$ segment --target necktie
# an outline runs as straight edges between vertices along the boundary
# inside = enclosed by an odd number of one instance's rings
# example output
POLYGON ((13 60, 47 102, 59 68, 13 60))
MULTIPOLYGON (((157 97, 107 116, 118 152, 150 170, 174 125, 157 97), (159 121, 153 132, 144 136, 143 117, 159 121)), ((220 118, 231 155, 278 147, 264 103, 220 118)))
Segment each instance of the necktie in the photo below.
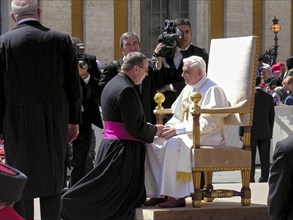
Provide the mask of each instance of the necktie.
POLYGON ((181 50, 180 52, 182 53, 184 59, 185 58, 187 57, 187 50, 181 50))

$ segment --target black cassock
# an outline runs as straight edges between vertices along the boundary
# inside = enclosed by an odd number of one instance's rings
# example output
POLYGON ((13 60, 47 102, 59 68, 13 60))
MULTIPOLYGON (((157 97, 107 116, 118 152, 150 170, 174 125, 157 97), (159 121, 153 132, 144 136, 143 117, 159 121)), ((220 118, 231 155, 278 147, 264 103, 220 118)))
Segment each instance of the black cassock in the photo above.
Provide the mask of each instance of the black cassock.
POLYGON ((140 207, 145 202, 146 198, 144 183, 145 142, 152 143, 156 133, 156 126, 146 123, 140 96, 131 79, 124 75, 118 74, 107 84, 102 93, 101 102, 103 118, 104 122, 120 122, 124 124, 125 129, 129 135, 139 140, 103 139, 100 145, 99 152, 97 158, 97 166, 88 174, 65 193, 62 198, 62 213, 65 220, 73 220, 88 219, 86 220, 123 219, 132 220, 135 212, 135 208, 140 207))

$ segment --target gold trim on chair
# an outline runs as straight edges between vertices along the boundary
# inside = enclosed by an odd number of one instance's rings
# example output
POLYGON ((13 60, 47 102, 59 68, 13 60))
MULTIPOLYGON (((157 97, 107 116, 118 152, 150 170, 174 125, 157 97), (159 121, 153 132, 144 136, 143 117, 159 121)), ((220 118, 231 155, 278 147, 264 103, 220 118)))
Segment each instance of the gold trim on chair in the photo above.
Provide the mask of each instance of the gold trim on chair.
POLYGON ((250 172, 251 168, 252 167, 235 167, 227 168, 221 167, 205 168, 199 167, 201 168, 194 168, 193 166, 192 170, 195 171, 228 171, 243 170, 249 170, 250 172))

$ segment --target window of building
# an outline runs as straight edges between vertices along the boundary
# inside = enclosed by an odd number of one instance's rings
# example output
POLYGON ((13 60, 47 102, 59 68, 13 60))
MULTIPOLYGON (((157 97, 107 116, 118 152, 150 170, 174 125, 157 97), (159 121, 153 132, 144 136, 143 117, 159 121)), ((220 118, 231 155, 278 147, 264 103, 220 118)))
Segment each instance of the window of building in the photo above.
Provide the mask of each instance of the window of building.
POLYGON ((140 34, 142 48, 142 52, 150 58, 153 52, 153 51, 158 43, 158 39, 159 35, 163 33, 165 23, 165 19, 170 19, 172 20, 181 17, 188 17, 189 0, 142 0, 141 3, 141 36, 140 34))

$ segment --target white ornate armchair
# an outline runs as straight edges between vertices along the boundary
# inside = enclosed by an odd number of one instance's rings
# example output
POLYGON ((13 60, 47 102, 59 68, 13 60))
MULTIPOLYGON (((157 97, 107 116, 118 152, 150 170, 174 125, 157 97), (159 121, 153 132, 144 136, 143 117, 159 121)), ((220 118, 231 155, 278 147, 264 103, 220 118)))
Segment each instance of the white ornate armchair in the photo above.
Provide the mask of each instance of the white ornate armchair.
MULTIPOLYGON (((219 198, 236 196, 240 196, 242 206, 249 206, 251 203, 251 192, 249 183, 251 166, 250 137, 250 132, 253 121, 255 76, 257 66, 258 44, 258 37, 254 36, 241 37, 220 39, 212 39, 210 48, 208 70, 207 76, 220 86, 225 92, 231 107, 224 108, 200 109, 198 103, 201 97, 199 93, 192 94, 191 98, 194 103, 193 116, 193 145, 191 149, 193 154, 192 170, 195 194, 192 197, 192 203, 194 207, 201 207, 203 197, 206 202, 212 202, 214 198, 219 198), (243 147, 241 148, 234 146, 202 146, 200 141, 199 114, 228 114, 225 118, 225 126, 244 126, 244 134, 243 147), (212 182, 213 172, 218 171, 232 171, 240 169, 242 178, 242 187, 239 191, 219 189, 214 189, 212 182), (203 190, 200 189, 201 172, 204 172, 205 182, 205 186, 203 190)), ((162 102, 164 99, 161 94, 156 94, 155 99, 158 105, 154 112, 157 118, 157 123, 162 123, 162 118, 164 114, 172 114, 172 109, 163 109, 162 102)))

